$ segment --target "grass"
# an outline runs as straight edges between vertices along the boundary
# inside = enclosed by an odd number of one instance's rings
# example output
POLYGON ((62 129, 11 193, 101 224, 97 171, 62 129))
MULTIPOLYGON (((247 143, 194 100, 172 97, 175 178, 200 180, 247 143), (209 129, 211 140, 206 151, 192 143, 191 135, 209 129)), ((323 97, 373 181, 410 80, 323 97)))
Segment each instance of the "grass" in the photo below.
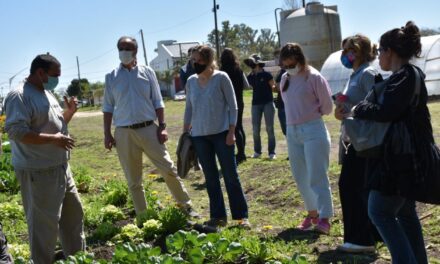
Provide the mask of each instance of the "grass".
MULTIPOLYGON (((263 153, 263 159, 249 159, 238 168, 243 187, 248 200, 250 220, 254 229, 245 232, 245 236, 257 236, 261 239, 272 241, 279 252, 286 255, 291 255, 296 252, 306 255, 308 260, 313 263, 386 263, 390 261, 389 253, 384 245, 380 247, 377 255, 362 255, 340 254, 334 250, 343 240, 342 216, 337 185, 340 167, 337 163, 339 128, 339 122, 331 116, 326 116, 325 121, 331 135, 332 143, 329 172, 335 209, 335 216, 332 220, 331 235, 321 236, 314 233, 301 233, 294 229, 304 215, 303 204, 291 174, 287 156, 286 143, 277 119, 275 123, 277 146, 276 150, 278 159, 271 161, 267 159, 267 154, 263 153)), ((114 180, 126 182, 115 150, 109 151, 104 148, 102 115, 92 117, 74 118, 69 125, 70 132, 76 141, 76 147, 72 152, 71 163, 72 167, 82 166, 87 168, 92 176, 90 191, 81 195, 83 203, 86 205, 96 200, 103 195, 103 185, 114 180)), ((422 204, 419 209, 423 227, 428 254, 432 263, 440 263, 440 208, 422 204)), ((183 121, 184 102, 167 101, 165 110, 169 140, 167 145, 173 160, 177 161, 175 152, 183 121)), ((206 220, 209 216, 209 204, 202 173, 191 171, 184 181, 195 207, 206 220)), ((154 168, 149 160, 144 156, 144 181, 149 183, 151 189, 157 191, 159 199, 164 203, 172 203, 166 186, 161 178, 154 179, 148 176, 154 168)), ((5 231, 11 243, 20 244, 27 240, 24 219, 11 222, 3 223, 5 231)), ((250 93, 246 90, 245 95, 244 125, 247 138, 246 154, 250 156, 253 152, 252 133, 250 114, 250 93)), ((440 103, 430 103, 430 108, 436 141, 440 143, 440 103)), ((20 201, 19 196, 0 195, 0 202, 15 200, 20 201)), ((263 148, 268 144, 263 121, 262 136, 263 148)))

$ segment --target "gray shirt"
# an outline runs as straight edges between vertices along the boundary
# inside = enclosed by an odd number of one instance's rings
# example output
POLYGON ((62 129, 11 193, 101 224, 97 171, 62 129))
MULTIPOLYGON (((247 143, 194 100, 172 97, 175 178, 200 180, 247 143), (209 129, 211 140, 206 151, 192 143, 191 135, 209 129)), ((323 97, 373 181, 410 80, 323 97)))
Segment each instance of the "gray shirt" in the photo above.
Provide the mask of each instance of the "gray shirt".
POLYGON ((191 132, 192 136, 201 136, 217 134, 222 132, 228 130, 230 125, 236 125, 238 108, 231 80, 225 72, 215 70, 213 74, 205 87, 200 87, 197 74, 193 75, 188 79, 186 87, 187 88, 186 103, 184 119, 184 124, 191 124, 192 128, 191 132))
POLYGON ((53 144, 25 144, 20 141, 28 132, 55 134, 60 132, 68 136, 67 124, 65 123, 61 108, 57 100, 51 92, 39 90, 31 84, 26 82, 23 87, 10 92, 5 99, 5 108, 6 116, 5 129, 11 141, 12 157, 12 163, 15 168, 28 169, 39 169, 52 167, 64 164, 68 161, 70 154, 69 152, 53 144))
POLYGON ((365 63, 359 67, 356 71, 352 73, 348 82, 342 94, 346 94, 351 105, 355 105, 364 99, 367 94, 372 88, 375 83, 375 77, 378 73, 378 71, 367 63, 365 63))
POLYGON ((115 126, 126 126, 139 123, 146 121, 156 120, 156 109, 160 108, 164 108, 164 103, 160 92, 160 88, 154 71, 149 66, 136 66, 129 71, 121 65, 116 69, 106 75, 105 82, 104 99, 102 111, 113 114, 113 122, 115 126))

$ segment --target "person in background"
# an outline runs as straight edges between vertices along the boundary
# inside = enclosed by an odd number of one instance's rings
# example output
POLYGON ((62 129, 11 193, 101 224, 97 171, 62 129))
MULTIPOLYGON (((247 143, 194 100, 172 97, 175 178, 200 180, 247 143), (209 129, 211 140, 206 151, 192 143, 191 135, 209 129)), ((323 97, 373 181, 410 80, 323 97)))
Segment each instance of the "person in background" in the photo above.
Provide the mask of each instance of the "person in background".
POLYGON ((276 158, 275 148, 276 146, 276 141, 274 131, 274 120, 275 110, 273 102, 273 92, 275 85, 272 74, 264 70, 263 68, 265 64, 258 55, 254 54, 243 62, 253 70, 251 72, 247 77, 249 84, 253 87, 252 106, 252 125, 253 129, 254 151, 253 158, 257 158, 261 157, 262 151, 260 132, 261 128, 261 120, 264 114, 266 129, 268 136, 268 153, 271 160, 276 158))
POLYGON ((104 114, 104 148, 111 150, 115 145, 119 159, 128 183, 128 188, 133 200, 134 207, 137 215, 144 211, 147 207, 142 179, 142 157, 143 153, 147 156, 163 177, 168 188, 180 208, 191 217, 199 217, 197 213, 193 210, 191 201, 187 191, 184 186, 182 180, 179 176, 165 144, 168 139, 168 134, 166 128, 164 109, 164 103, 160 92, 160 88, 154 71, 149 66, 137 65, 136 58, 138 45, 135 38, 124 36, 118 40, 117 45, 119 52, 120 65, 110 73, 106 75, 104 99, 102 110, 104 114), (111 130, 112 120, 116 127, 113 138, 111 130), (158 124, 154 123, 157 119, 158 124))
POLYGON ((278 49, 274 52, 274 56, 276 64, 276 65, 280 66, 280 70, 277 74, 275 81, 276 89, 277 93, 277 97, 274 102, 275 102, 275 107, 277 108, 278 112, 278 117, 282 131, 283 135, 286 136, 286 115, 284 105, 284 103, 281 97, 280 83, 281 81, 282 76, 286 71, 283 67, 279 59, 280 54, 280 50, 278 49))
POLYGON ((2 226, 0 222, 0 264, 10 264, 14 263, 11 255, 9 254, 8 249, 8 245, 6 237, 3 232, 2 226))
POLYGON ((215 69, 214 52, 211 48, 205 45, 196 46, 192 54, 196 74, 189 77, 187 85, 187 92, 183 131, 191 133, 193 143, 205 177, 210 206, 210 219, 204 224, 213 227, 221 227, 227 225, 227 215, 220 180, 219 172, 217 166, 216 155, 219 161, 227 192, 232 219, 237 220, 238 225, 245 228, 251 228, 248 219, 248 208, 238 174, 234 155, 235 129, 237 118, 237 104, 232 83, 226 73, 215 69))
POLYGON ((330 136, 321 116, 330 114, 332 110, 331 92, 328 83, 316 69, 308 65, 301 46, 295 43, 288 43, 281 48, 280 59, 286 71, 281 80, 281 95, 284 102, 286 113, 287 137, 288 151, 292 173, 296 181, 299 190, 304 201, 307 212, 307 216, 298 227, 301 230, 315 230, 324 234, 328 234, 330 230, 329 218, 333 216, 333 208, 331 192, 327 172, 329 164, 330 146, 330 136))
POLYGON ((246 137, 245 132, 243 128, 243 115, 244 107, 243 94, 243 90, 250 86, 239 64, 237 57, 233 51, 233 50, 229 48, 225 48, 222 53, 220 58, 221 64, 220 70, 226 72, 231 80, 233 85, 234 90, 238 108, 238 112, 237 121, 235 129, 235 134, 237 150, 236 159, 237 165, 245 161, 246 161, 245 147, 246 143, 246 137))
MULTIPOLYGON (((416 140, 416 151, 413 157, 423 165, 428 158, 423 156, 422 149, 428 149, 434 142, 429 110, 427 106, 427 91, 424 79, 425 75, 420 68, 409 63, 410 59, 420 55, 422 50, 419 29, 411 20, 403 27, 390 30, 386 32, 380 37, 379 62, 381 69, 385 71, 391 71, 392 75, 386 80, 382 102, 378 103, 363 101, 356 105, 352 113, 354 118, 384 122, 392 122, 387 133, 393 132, 393 122, 401 120, 407 126, 412 138, 416 140), (420 82, 420 94, 418 98, 418 102, 414 107, 413 98, 415 92, 416 82, 420 82)), ((377 158, 372 158, 367 160, 367 182, 369 190, 368 207, 368 214, 371 220, 378 230, 391 254, 392 263, 414 263, 423 264, 428 262, 421 224, 417 214, 415 201, 405 197, 405 193, 410 194, 412 189, 411 180, 426 173, 427 166, 421 166, 415 170, 411 163, 393 159, 384 150, 384 156, 377 158), (399 167, 398 171, 390 170, 399 167)))
POLYGON ((179 74, 182 90, 185 90, 186 83, 188 78, 195 73, 193 66, 193 64, 190 58, 193 50, 193 47, 191 47, 190 49, 189 47, 187 54, 188 58, 189 58, 187 63, 180 68, 179 74))
POLYGON ((64 97, 64 111, 60 106, 53 92, 58 83, 58 79, 61 74, 61 65, 55 57, 49 54, 43 54, 35 57, 31 64, 30 73, 23 86, 8 93, 5 102, 6 121, 5 128, 11 142, 12 158, 15 174, 20 184, 22 200, 28 227, 31 258, 34 264, 43 264, 52 263, 55 259, 55 247, 59 236, 65 257, 73 255, 77 252, 85 250, 85 238, 83 230, 83 210, 80 198, 71 172, 69 162, 71 149, 75 146, 74 140, 70 137, 67 126, 77 110, 77 101, 75 97, 68 99, 64 97))
MULTIPOLYGON (((337 249, 344 252, 360 253, 363 252, 370 253, 375 251, 375 235, 378 235, 376 229, 369 219, 367 207, 368 192, 365 186, 365 173, 366 159, 358 156, 345 133, 344 129, 341 129, 339 155, 342 164, 339 182, 339 192, 343 216, 344 232, 344 244, 339 246, 337 249)), ((376 57, 377 50, 376 45, 372 46, 370 40, 364 35, 359 34, 345 38, 342 42, 342 46, 341 63, 347 68, 354 70, 343 92, 347 99, 345 103, 350 106, 354 106, 364 99, 375 83, 376 76, 380 76, 377 70, 373 68, 370 64, 376 57)), ((335 112, 335 116, 338 120, 342 120, 345 110, 343 104, 337 104, 335 112)))

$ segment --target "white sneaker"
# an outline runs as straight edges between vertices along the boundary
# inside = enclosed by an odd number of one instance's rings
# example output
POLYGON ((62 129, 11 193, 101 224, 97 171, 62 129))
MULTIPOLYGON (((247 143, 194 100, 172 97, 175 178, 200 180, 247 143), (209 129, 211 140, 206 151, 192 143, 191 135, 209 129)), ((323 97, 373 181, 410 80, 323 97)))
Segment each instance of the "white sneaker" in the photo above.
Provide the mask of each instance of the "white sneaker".
POLYGON ((254 153, 252 157, 253 158, 260 158, 261 154, 262 153, 254 153))
POLYGON ((277 158, 276 155, 277 154, 270 154, 269 156, 269 160, 273 160, 277 158))
POLYGON ((374 253, 375 251, 375 247, 373 246, 367 246, 359 245, 347 242, 337 247, 337 250, 344 252, 351 253, 374 253))

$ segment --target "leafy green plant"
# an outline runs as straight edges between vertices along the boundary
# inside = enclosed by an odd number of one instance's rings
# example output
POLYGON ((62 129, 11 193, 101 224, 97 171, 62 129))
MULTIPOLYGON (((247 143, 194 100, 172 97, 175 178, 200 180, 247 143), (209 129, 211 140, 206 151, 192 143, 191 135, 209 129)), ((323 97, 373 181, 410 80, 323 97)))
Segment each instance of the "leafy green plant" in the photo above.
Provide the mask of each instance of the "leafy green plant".
POLYGON ((150 206, 150 204, 148 204, 147 209, 143 211, 136 216, 136 223, 138 227, 142 227, 145 222, 152 219, 158 220, 159 218, 159 210, 154 207, 150 206))
POLYGON ((128 199, 128 188, 126 184, 122 183, 119 181, 113 181, 106 185, 104 188, 105 189, 104 200, 106 204, 111 204, 117 206, 121 206, 125 205, 128 199))
POLYGON ((137 243, 143 242, 143 234, 142 230, 135 225, 133 224, 129 224, 123 227, 122 226, 121 232, 112 239, 114 241, 117 243, 128 242, 139 242, 137 243))
POLYGON ((19 182, 15 176, 15 173, 12 165, 11 158, 11 154, 9 153, 5 153, 1 155, 0 160, 0 192, 8 192, 11 194, 15 194, 19 192, 20 188, 19 182))
POLYGON ((90 238, 91 241, 94 242, 100 241, 101 242, 105 242, 111 239, 121 231, 121 229, 108 222, 103 222, 95 229, 90 238))
POLYGON ((166 208, 159 213, 159 220, 161 221, 164 232, 168 234, 172 234, 180 230, 185 228, 188 222, 188 218, 187 217, 180 209, 173 206, 171 206, 166 208))
POLYGON ((100 210, 105 206, 98 200, 94 201, 96 202, 85 203, 84 208, 84 223, 87 228, 93 228, 98 226, 102 221, 102 214, 100 210))
POLYGON ((148 241, 154 238, 158 235, 162 233, 163 229, 162 228, 162 223, 159 221, 154 219, 150 219, 143 223, 142 231, 143 233, 144 240, 148 241))
POLYGON ((81 193, 85 193, 89 192, 90 187, 92 180, 91 172, 90 171, 87 167, 81 166, 76 166, 72 168, 72 171, 73 175, 78 191, 81 193))
MULTIPOLYGON (((66 260, 61 260, 54 263, 56 264, 97 264, 99 263, 94 260, 94 255, 90 253, 80 252, 79 252, 73 256, 69 256, 66 260)), ((104 264, 108 262, 105 261, 99 261, 100 264, 104 264)))
MULTIPOLYGON (((19 257, 20 257, 24 260, 26 259, 30 259, 30 253, 29 246, 26 244, 18 244, 10 243, 8 249, 11 255, 16 259, 19 257)), ((16 262, 17 264, 17 260, 15 260, 16 262)))
POLYGON ((252 237, 248 237, 244 239, 241 241, 244 247, 245 252, 247 256, 248 261, 251 263, 264 263, 267 261, 276 259, 274 255, 275 253, 273 249, 269 243, 265 241, 260 241, 259 237, 253 236, 252 237))
POLYGON ((20 219, 24 218, 24 212, 21 205, 20 205, 15 201, 11 201, 13 202, 6 202, 0 203, 0 210, 1 214, 0 215, 0 219, 1 221, 5 219, 20 219))
POLYGON ((121 209, 113 205, 108 205, 106 206, 100 210, 102 215, 102 221, 105 222, 115 223, 117 221, 125 219, 125 217, 121 209))

